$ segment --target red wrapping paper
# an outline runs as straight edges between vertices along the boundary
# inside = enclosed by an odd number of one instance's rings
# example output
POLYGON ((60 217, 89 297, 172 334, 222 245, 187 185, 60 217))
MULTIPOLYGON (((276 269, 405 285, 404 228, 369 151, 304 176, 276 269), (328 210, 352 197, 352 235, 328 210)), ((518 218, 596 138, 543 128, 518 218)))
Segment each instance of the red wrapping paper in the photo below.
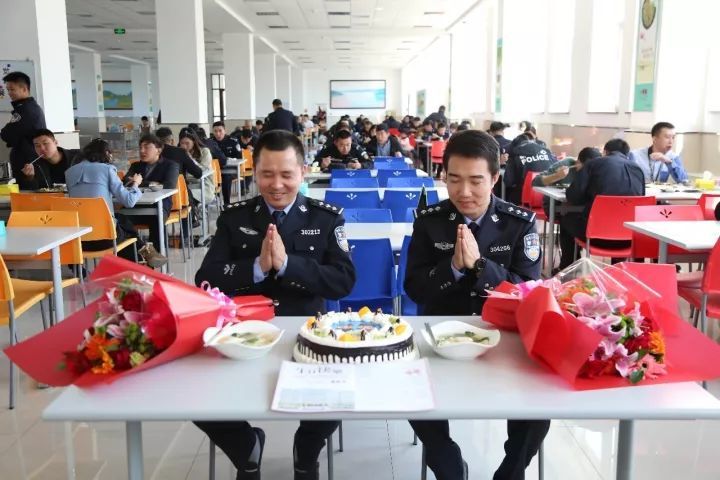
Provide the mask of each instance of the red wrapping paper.
MULTIPOLYGON (((619 268, 634 276, 628 276, 612 269, 606 270, 626 286, 637 301, 641 302, 642 313, 656 322, 664 335, 666 348, 665 362, 668 374, 652 379, 643 379, 639 385, 648 385, 664 383, 707 380, 720 377, 720 346, 664 306, 677 307, 674 265, 626 264, 619 268), (632 282, 639 281, 653 289, 658 295, 645 294, 632 282)), ((534 359, 544 364, 563 378, 575 389, 584 390, 633 386, 628 380, 619 376, 604 375, 592 378, 579 378, 578 374, 590 354, 597 348, 602 336, 561 310, 550 289, 538 286, 520 302, 516 311, 517 326, 523 343, 529 355, 534 359)))
POLYGON ((220 310, 218 302, 200 289, 137 264, 113 257, 105 257, 91 276, 91 280, 126 273, 142 274, 156 279, 152 292, 170 308, 175 321, 176 337, 172 344, 165 350, 141 365, 129 370, 102 375, 88 372, 81 375, 57 368, 64 359, 63 352, 75 350, 82 339, 83 331, 92 326, 100 299, 96 300, 52 327, 16 345, 4 350, 8 357, 26 373, 39 382, 54 386, 65 386, 71 384, 82 386, 88 386, 104 382, 112 382, 126 375, 131 374, 169 362, 195 352, 203 347, 202 334, 207 327, 215 326, 220 310))
MULTIPOLYGON (((502 330, 513 331, 517 331, 516 311, 521 301, 520 297, 512 298, 504 298, 488 297, 484 303, 481 315, 483 320, 492 324, 502 330)), ((506 281, 502 281, 493 291, 510 295, 518 291, 516 286, 506 281)))

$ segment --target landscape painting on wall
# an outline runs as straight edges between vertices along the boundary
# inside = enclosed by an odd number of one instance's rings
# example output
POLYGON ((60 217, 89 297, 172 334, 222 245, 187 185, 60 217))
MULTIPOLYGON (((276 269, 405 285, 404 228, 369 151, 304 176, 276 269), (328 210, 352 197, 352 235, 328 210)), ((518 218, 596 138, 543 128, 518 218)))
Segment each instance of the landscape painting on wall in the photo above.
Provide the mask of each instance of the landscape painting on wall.
POLYGON ((132 93, 131 81, 107 81, 103 81, 103 101, 105 110, 133 110, 132 93))
POLYGON ((386 84, 385 80, 330 80, 330 109, 384 109, 386 106, 386 84))

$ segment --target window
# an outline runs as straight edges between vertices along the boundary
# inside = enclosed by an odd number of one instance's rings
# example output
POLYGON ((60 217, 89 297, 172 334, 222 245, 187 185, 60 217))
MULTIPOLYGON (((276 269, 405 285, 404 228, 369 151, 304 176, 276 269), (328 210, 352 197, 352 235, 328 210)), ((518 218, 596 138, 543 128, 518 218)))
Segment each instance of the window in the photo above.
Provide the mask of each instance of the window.
POLYGON ((224 121, 225 117, 226 108, 225 85, 225 81, 224 74, 211 74, 212 100, 213 122, 218 121, 224 121))
POLYGON ((574 41, 575 23, 575 2, 571 0, 550 0, 550 17, 552 21, 548 23, 549 27, 547 71, 548 75, 547 100, 547 112, 552 113, 569 113, 572 83, 572 53, 574 41))
POLYGON ((620 70, 617 66, 622 56, 625 13, 625 0, 593 0, 593 11, 590 56, 590 68, 587 112, 607 112, 616 113, 619 109, 620 70))

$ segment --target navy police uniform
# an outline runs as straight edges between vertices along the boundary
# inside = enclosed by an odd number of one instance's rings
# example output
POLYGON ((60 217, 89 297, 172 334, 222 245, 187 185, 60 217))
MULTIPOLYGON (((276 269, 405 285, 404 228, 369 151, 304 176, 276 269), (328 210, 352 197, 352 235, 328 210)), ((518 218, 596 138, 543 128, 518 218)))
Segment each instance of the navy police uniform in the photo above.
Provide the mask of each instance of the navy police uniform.
MULTIPOLYGON (((412 300, 418 303, 423 315, 468 315, 480 313, 485 300, 485 290, 494 289, 502 280, 516 283, 539 278, 541 269, 540 240, 535 228, 535 214, 493 196, 475 234, 484 267, 474 272, 468 272, 456 282, 451 266, 459 224, 465 223, 465 218, 449 199, 419 211, 414 225, 412 238, 409 247, 405 289, 412 300)), ((444 420, 410 421, 411 425, 426 448, 427 462, 438 480, 460 480, 467 477, 460 449, 450 436, 448 422, 444 420)), ((495 480, 523 480, 525 469, 538 450, 549 429, 550 420, 508 420, 507 425, 508 439, 504 445, 506 456, 494 476, 495 480)))
POLYGON ((356 144, 352 144, 351 148, 348 154, 342 155, 334 144, 330 144, 325 146, 316 156, 316 160, 320 165, 323 158, 331 157, 331 164, 323 170, 327 172, 333 169, 346 169, 348 163, 352 160, 356 160, 361 163, 362 169, 372 169, 374 164, 365 150, 360 146, 356 144))
MULTIPOLYGON (((565 268, 574 261, 574 238, 585 240, 586 229, 590 211, 596 195, 632 196, 643 196, 645 192, 644 175, 642 170, 636 163, 620 152, 612 152, 610 155, 591 159, 586 162, 566 191, 567 201, 572 204, 584 206, 584 211, 580 213, 568 213, 561 217, 560 241, 562 253, 560 268, 565 268)), ((629 242, 608 240, 593 240, 593 245, 605 248, 623 248, 629 246, 629 242)))
MULTIPOLYGON (((268 208, 261 196, 229 206, 218 218, 216 234, 195 278, 197 284, 207 281, 230 296, 241 294, 262 294, 276 301, 276 314, 280 316, 307 316, 326 311, 324 299, 338 299, 348 295, 355 284, 355 270, 351 260, 340 208, 298 194, 295 202, 278 228, 287 254, 287 264, 283 277, 271 270, 265 280, 254 284, 253 266, 255 258, 259 256, 263 239, 269 224, 273 221, 268 208)), ((252 429, 248 422, 240 421, 195 423, 225 452, 239 471, 238 478, 247 479, 260 478, 248 462, 260 432, 252 429)), ((332 421, 301 422, 295 435, 294 454, 297 478, 313 478, 317 471, 317 459, 325 443, 325 439, 337 428, 338 422, 332 421), (298 469, 309 474, 304 477, 297 474, 298 469)))
MULTIPOLYGON (((215 141, 222 152, 223 152, 224 156, 219 158, 221 168, 225 167, 227 162, 227 158, 242 158, 241 147, 238 140, 226 134, 222 140, 215 139, 215 141)), ((228 174, 222 173, 222 184, 221 186, 224 204, 230 203, 231 197, 231 190, 232 180, 237 176, 234 174, 228 174)))
POLYGON ((517 204, 521 204, 522 190, 525 179, 528 172, 542 172, 548 169, 556 160, 555 156, 546 148, 533 141, 515 142, 514 140, 504 172, 503 181, 506 187, 506 200, 517 204))

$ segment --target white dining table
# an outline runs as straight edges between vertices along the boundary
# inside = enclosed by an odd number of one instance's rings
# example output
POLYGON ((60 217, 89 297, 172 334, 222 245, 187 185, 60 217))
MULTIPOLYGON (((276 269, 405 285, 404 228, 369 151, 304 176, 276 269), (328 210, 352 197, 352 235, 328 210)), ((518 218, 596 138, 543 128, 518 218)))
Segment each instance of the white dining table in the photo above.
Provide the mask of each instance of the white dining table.
MULTIPOLYGON (((123 208, 118 211, 127 216, 152 216, 156 217, 158 224, 158 233, 159 239, 158 252, 167 257, 167 249, 165 243, 165 222, 163 212, 163 200, 177 193, 178 189, 164 189, 157 191, 152 191, 148 189, 143 189, 142 195, 133 208, 123 208)), ((167 272, 167 264, 163 267, 163 271, 167 272)))
POLYGON ((64 309, 60 255, 60 246, 68 242, 76 239, 92 231, 92 227, 55 227, 47 226, 45 227, 7 227, 5 235, 0 236, 0 256, 36 256, 50 251, 51 257, 51 265, 53 289, 53 298, 56 322, 65 318, 64 309))
MULTIPOLYGON (((405 317, 415 330, 415 341, 422 357, 427 359, 435 406, 434 410, 418 412, 346 412, 294 413, 274 411, 270 409, 281 363, 292 358, 295 334, 307 317, 281 317, 273 319, 273 324, 288 331, 265 357, 250 361, 235 361, 204 351, 110 383, 99 384, 91 388, 68 387, 43 411, 42 418, 51 421, 124 422, 126 427, 128 479, 135 480, 143 479, 142 421, 208 421, 239 420, 258 421, 337 420, 349 421, 403 419, 425 420, 514 419, 574 419, 619 420, 620 425, 617 446, 617 480, 633 479, 633 429, 635 420, 681 420, 720 419, 720 401, 695 383, 689 382, 670 384, 629 386, 622 388, 576 391, 559 376, 528 357, 517 333, 503 332, 498 346, 479 359, 468 361, 453 361, 438 357, 420 337, 419 332, 425 322, 433 324, 445 320, 460 320, 483 327, 480 317, 434 317, 405 317)), ((70 443, 67 462, 72 460, 72 447, 70 443)))
POLYGON ((720 222, 716 221, 632 221, 623 223, 629 229, 658 240, 659 246, 658 263, 667 263, 668 253, 668 245, 673 245, 690 251, 699 252, 711 250, 720 238, 720 222))
MULTIPOLYGON (((319 180, 327 180, 331 179, 331 173, 327 172, 308 172, 304 174, 304 179, 310 183, 319 180)), ((416 169, 416 177, 428 177, 428 173, 420 169, 416 169)), ((371 177, 377 177, 378 173, 378 169, 371 169, 371 177)))
MULTIPOLYGON (((557 206, 557 202, 566 203, 567 201, 565 188, 550 186, 542 187, 534 185, 533 190, 540 193, 549 199, 548 216, 548 223, 551 227, 547 236, 544 250, 548 256, 548 260, 546 264, 546 275, 550 276, 554 263, 554 256, 555 234, 553 226, 555 221, 557 206)), ((646 196, 654 196, 659 201, 663 201, 671 203, 681 203, 694 202, 698 201, 704 192, 695 189, 678 186, 653 186, 646 186, 646 196)), ((583 207, 568 205, 566 208, 577 211, 581 211, 583 207)), ((715 193, 713 191, 706 193, 715 193)))
MULTIPOLYGON (((345 192, 354 192, 377 191, 379 194, 381 202, 386 190, 413 192, 421 191, 421 188, 398 187, 400 188, 317 188, 309 188, 306 195, 307 197, 319 200, 324 200, 326 192, 331 190, 345 192)), ((439 200, 442 201, 448 198, 448 192, 447 187, 430 187, 425 189, 428 191, 436 191, 438 195, 439 200)))
POLYGON ((401 250, 404 237, 412 235, 413 227, 412 223, 399 222, 387 223, 346 223, 345 226, 346 235, 349 240, 356 240, 379 239, 385 238, 389 239, 394 252, 398 252, 401 250))

